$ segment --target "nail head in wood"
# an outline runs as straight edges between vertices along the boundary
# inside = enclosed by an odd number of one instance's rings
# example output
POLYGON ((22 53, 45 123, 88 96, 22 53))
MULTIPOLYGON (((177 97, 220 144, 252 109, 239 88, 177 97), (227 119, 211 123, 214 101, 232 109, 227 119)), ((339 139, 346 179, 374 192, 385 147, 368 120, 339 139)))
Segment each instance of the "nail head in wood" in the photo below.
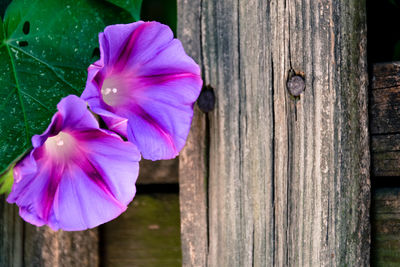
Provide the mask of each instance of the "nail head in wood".
POLYGON ((215 95, 213 89, 210 85, 204 86, 201 92, 197 101, 198 107, 199 105, 200 110, 206 113, 211 111, 214 109, 215 101, 215 95))
POLYGON ((304 90, 305 88, 305 83, 303 77, 302 77, 298 75, 294 75, 293 77, 290 77, 287 83, 287 87, 291 95, 298 97, 304 90))

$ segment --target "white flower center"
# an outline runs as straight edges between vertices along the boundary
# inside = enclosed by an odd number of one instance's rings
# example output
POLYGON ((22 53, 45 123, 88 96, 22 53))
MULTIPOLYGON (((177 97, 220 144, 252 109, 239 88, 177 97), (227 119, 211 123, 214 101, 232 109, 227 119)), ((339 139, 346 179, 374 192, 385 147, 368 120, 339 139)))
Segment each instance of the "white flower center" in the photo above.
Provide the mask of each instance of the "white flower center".
POLYGON ((76 141, 73 136, 65 132, 60 131, 56 136, 50 137, 46 140, 45 145, 46 151, 49 153, 50 157, 57 159, 68 159, 75 148, 76 146, 76 141))
POLYGON ((113 76, 115 77, 111 77, 104 80, 101 90, 102 97, 104 102, 110 106, 114 106, 123 105, 128 99, 129 91, 127 82, 122 78, 117 76, 113 76))

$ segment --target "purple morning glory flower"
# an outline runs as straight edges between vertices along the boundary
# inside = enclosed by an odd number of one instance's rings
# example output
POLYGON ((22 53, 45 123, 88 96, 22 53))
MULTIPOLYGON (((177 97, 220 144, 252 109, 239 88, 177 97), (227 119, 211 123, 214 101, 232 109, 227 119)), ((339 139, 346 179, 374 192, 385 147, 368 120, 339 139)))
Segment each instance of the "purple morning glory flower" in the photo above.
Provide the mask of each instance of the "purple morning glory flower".
POLYGON ((136 192, 135 184, 138 174, 138 162, 140 158, 140 153, 132 143, 124 142, 118 135, 100 129, 97 121, 87 108, 85 101, 72 95, 61 100, 58 106, 58 112, 53 116, 50 126, 42 135, 36 135, 32 137, 33 150, 14 167, 14 185, 7 201, 18 205, 20 209, 20 216, 25 220, 37 226, 48 225, 54 230, 61 229, 72 231, 91 228, 111 220, 126 210, 127 206, 132 200, 136 192))
POLYGON ((103 33, 99 34, 101 58, 89 67, 87 84, 82 96, 88 103, 92 111, 100 115, 110 129, 126 137, 138 147, 144 158, 154 160, 174 158, 184 146, 190 127, 193 114, 193 105, 199 95, 202 84, 199 66, 185 53, 180 41, 173 38, 173 34, 168 26, 155 22, 139 22, 123 25, 114 25, 106 27, 103 33))

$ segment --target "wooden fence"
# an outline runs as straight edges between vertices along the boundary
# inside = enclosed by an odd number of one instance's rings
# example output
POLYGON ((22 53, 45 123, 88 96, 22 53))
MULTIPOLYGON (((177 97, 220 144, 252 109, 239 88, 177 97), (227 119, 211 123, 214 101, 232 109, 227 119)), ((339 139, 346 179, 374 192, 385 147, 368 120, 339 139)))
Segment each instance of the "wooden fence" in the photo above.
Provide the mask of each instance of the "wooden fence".
MULTIPOLYGON (((0 199, 0 266, 180 266, 322 266, 368 266, 371 262, 378 266, 395 266, 400 263, 400 183, 386 189, 385 182, 400 174, 400 63, 374 64, 368 84, 366 50, 365 2, 356 0, 344 1, 276 1, 178 0, 178 34, 187 52, 201 65, 205 86, 215 94, 215 108, 203 113, 196 104, 192 129, 186 145, 179 158, 179 195, 182 251, 179 250, 178 200, 177 193, 139 194, 125 215, 99 229, 76 233, 54 232, 46 228, 36 228, 24 223, 18 218, 16 209, 0 199), (288 93, 287 82, 293 74, 304 80, 305 89, 298 98, 288 93), (372 176, 372 214, 370 172, 372 176)), ((157 167, 148 162, 140 170, 148 183, 177 184, 178 168, 176 159, 157 167)))
POLYGON ((192 225, 191 221, 201 221, 197 234, 184 227, 183 232, 189 232, 190 237, 183 236, 183 265, 193 266, 368 266, 370 237, 369 210, 370 201, 368 113, 365 7, 365 1, 255 1, 198 1, 178 0, 178 25, 179 35, 188 51, 202 66, 205 83, 213 88, 217 99, 215 110, 207 115, 198 113, 186 149, 198 152, 183 153, 180 168, 182 226, 192 225), (286 87, 290 70, 305 78, 305 89, 298 100, 291 96, 286 87), (204 185, 195 187, 196 192, 191 191, 193 180, 203 177, 204 185), (185 205, 195 194, 199 196, 195 204, 185 205), (206 153, 200 153, 198 143, 205 143, 206 153), (193 162, 189 166, 184 162, 193 162))

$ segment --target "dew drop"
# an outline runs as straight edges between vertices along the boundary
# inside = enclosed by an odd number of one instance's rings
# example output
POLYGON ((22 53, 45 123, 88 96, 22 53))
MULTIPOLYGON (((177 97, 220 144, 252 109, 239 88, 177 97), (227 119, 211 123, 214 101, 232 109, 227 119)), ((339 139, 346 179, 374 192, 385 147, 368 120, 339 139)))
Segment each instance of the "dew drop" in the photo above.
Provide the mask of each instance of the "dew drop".
POLYGON ((56 144, 58 145, 56 146, 63 146, 64 145, 64 141, 62 140, 58 140, 56 144))

